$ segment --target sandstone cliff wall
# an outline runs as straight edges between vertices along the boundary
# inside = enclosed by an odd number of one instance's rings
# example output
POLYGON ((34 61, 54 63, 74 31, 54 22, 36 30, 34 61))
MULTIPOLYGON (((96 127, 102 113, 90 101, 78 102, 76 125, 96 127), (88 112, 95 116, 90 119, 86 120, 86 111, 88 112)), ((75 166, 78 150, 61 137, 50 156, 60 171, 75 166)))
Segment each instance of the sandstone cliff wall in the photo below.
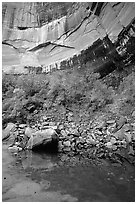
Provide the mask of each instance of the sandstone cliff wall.
POLYGON ((39 27, 39 17, 36 11, 36 3, 18 3, 18 5, 7 3, 3 10, 3 30, 2 37, 3 41, 17 48, 17 49, 8 46, 3 44, 3 65, 4 67, 10 64, 13 65, 21 66, 38 66, 43 65, 43 70, 49 70, 53 68, 60 68, 60 62, 65 59, 67 59, 79 53, 83 50, 92 45, 97 39, 103 39, 107 35, 112 42, 116 41, 120 32, 135 18, 135 4, 131 2, 120 2, 99 3, 93 2, 95 3, 88 3, 82 4, 78 10, 74 13, 69 16, 65 16, 61 18, 39 27), (51 44, 46 45, 39 49, 34 52, 30 52, 31 49, 46 42, 50 42, 51 44), (6 53, 10 53, 8 57, 6 53), (58 45, 53 45, 52 43, 56 44, 58 45))

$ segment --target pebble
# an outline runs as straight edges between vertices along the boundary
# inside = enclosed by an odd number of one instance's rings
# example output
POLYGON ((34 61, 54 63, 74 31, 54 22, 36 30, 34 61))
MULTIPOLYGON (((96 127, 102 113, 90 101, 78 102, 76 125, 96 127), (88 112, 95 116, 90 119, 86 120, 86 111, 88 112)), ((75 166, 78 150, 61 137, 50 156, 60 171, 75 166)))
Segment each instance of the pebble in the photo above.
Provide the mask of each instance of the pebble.
POLYGON ((110 124, 116 123, 115 122, 115 120, 109 120, 105 123, 110 124))
POLYGON ((121 117, 117 122, 118 128, 119 130, 127 121, 127 119, 125 117, 121 117))
POLYGON ((125 138, 129 144, 132 140, 132 136, 131 133, 125 133, 126 138, 125 136, 125 138))
POLYGON ((24 137, 26 135, 22 134, 19 134, 20 137, 24 137))
POLYGON ((117 150, 117 146, 115 145, 113 145, 112 148, 114 151, 117 150))
POLYGON ((113 136, 110 140, 111 144, 115 144, 117 142, 115 138, 113 136))
POLYGON ((87 139, 86 142, 88 144, 96 145, 96 141, 90 137, 90 138, 87 139))
POLYGON ((105 144, 107 148, 112 148, 112 143, 110 142, 108 142, 105 144))
POLYGON ((18 151, 19 147, 18 149, 18 146, 15 145, 11 147, 8 147, 9 150, 18 151))
POLYGON ((48 119, 45 115, 44 117, 43 115, 42 120, 44 120, 44 121, 48 119))
POLYGON ((71 150, 71 148, 70 147, 66 147, 62 149, 66 152, 70 152, 71 150))
POLYGON ((47 122, 42 122, 42 126, 49 126, 49 123, 47 122))
POLYGON ((65 130, 61 130, 61 135, 65 137, 67 137, 67 134, 65 130))
POLYGON ((126 132, 131 131, 132 127, 128 124, 125 124, 122 129, 126 132))
POLYGON ((28 125, 24 124, 21 124, 20 123, 19 128, 24 128, 28 125))
POLYGON ((64 128, 64 126, 63 125, 59 125, 58 129, 61 130, 65 129, 64 128))
POLYGON ((65 146, 70 147, 71 145, 70 141, 67 141, 62 144, 65 146))
POLYGON ((135 117, 135 111, 133 111, 132 116, 133 117, 135 117))
POLYGON ((105 125, 106 127, 106 122, 104 121, 100 122, 96 127, 98 129, 100 129, 104 127, 105 125))

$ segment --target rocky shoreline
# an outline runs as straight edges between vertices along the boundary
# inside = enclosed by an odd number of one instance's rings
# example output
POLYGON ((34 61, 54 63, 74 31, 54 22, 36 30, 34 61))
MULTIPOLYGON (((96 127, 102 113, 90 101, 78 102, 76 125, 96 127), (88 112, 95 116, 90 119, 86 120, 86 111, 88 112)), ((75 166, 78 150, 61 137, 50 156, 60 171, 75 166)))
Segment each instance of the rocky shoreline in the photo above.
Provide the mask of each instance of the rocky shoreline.
MULTIPOLYGON (((3 131, 3 141, 8 141, 10 151, 16 151, 14 152, 24 151, 28 149, 33 149, 34 145, 37 146, 41 145, 46 149, 53 141, 57 141, 58 146, 56 151, 62 158, 63 162, 67 161, 76 156, 80 158, 87 158, 90 160, 95 159, 109 159, 112 163, 121 164, 125 161, 128 161, 129 163, 134 165, 135 161, 135 111, 133 111, 131 117, 122 116, 118 119, 114 119, 94 121, 89 121, 84 123, 83 121, 79 122, 74 122, 74 116, 73 112, 68 112, 66 116, 67 116, 67 120, 63 123, 64 122, 52 122, 50 118, 44 115, 34 124, 30 126, 26 124, 15 124, 9 123, 10 127, 6 134, 6 127, 3 131), (33 144, 30 148, 30 143, 33 144), (44 139, 42 138, 45 134, 44 139), (45 144, 48 145, 44 147, 45 144)), ((55 149, 55 146, 51 147, 55 149)))

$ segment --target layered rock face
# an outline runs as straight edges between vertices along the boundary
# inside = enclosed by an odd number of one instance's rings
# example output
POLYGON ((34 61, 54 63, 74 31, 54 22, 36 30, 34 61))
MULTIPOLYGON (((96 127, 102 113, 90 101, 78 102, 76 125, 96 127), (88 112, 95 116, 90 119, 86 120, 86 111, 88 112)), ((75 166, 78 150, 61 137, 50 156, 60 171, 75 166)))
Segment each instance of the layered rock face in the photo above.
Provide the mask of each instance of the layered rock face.
MULTIPOLYGON (((43 22, 41 18, 41 13, 38 13, 38 7, 37 3, 31 3, 33 2, 25 3, 3 3, 3 32, 2 36, 3 44, 3 69, 8 71, 14 68, 14 70, 18 71, 23 70, 24 66, 43 66, 43 70, 47 72, 54 68, 60 69, 60 62, 73 56, 79 54, 83 50, 90 46, 99 39, 103 39, 107 35, 112 42, 116 41, 120 32, 135 18, 135 4, 131 2, 120 2, 122 3, 114 2, 105 3, 101 2, 96 2, 80 3, 76 4, 76 8, 72 14, 68 15, 61 16, 61 18, 56 19, 50 22, 43 22)), ((45 13, 46 16, 46 10, 45 13)))

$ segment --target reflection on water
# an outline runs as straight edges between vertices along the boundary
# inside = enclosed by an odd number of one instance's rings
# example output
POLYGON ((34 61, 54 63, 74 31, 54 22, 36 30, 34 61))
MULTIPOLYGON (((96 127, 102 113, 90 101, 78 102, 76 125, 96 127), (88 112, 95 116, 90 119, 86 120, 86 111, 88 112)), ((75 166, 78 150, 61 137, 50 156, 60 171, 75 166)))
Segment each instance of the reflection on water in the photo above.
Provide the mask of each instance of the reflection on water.
POLYGON ((42 153, 43 154, 33 152, 31 151, 25 151, 20 154, 20 158, 22 163, 23 168, 26 169, 30 168, 37 169, 44 169, 48 171, 53 170, 54 167, 57 166, 56 160, 57 162, 57 156, 53 155, 49 155, 42 153))
POLYGON ((3 145, 3 166, 2 170, 3 184, 2 188, 3 192, 3 201, 22 202, 20 201, 29 202, 33 201, 38 202, 42 201, 49 202, 62 202, 69 201, 73 202, 77 201, 84 202, 118 202, 122 201, 125 202, 134 201, 134 168, 127 164, 125 168, 121 167, 115 167, 111 165, 106 162, 102 165, 95 165, 91 164, 87 166, 80 164, 74 167, 66 166, 59 166, 59 159, 57 155, 50 155, 42 153, 41 154, 28 151, 20 152, 20 154, 12 153, 7 150, 7 146, 3 145))

